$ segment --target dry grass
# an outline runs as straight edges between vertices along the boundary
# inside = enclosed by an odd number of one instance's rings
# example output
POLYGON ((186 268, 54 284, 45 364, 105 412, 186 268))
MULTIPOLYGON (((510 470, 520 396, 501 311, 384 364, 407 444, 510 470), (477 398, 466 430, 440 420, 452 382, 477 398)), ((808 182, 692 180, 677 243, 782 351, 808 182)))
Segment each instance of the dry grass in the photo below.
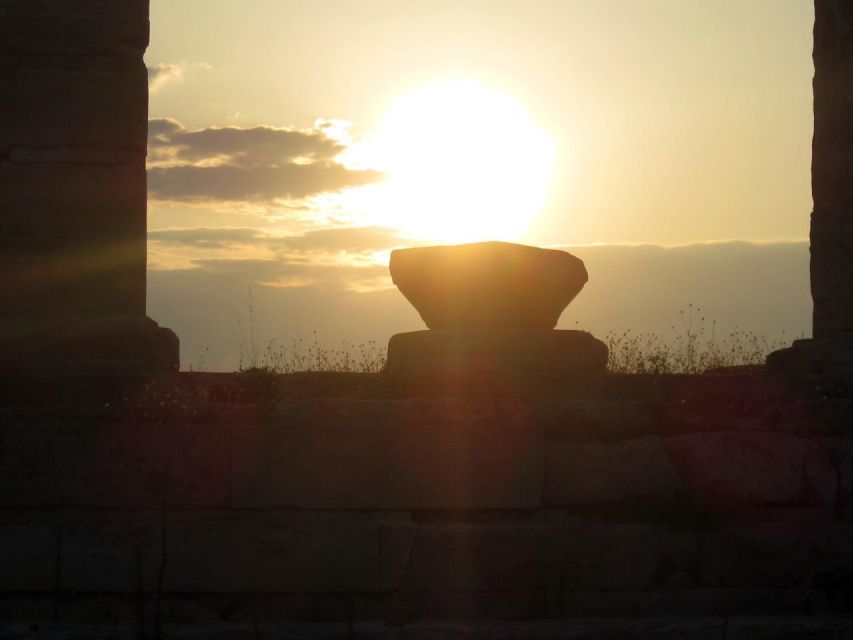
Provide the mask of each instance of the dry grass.
POLYGON ((614 373, 643 374, 696 374, 716 368, 763 364, 767 355, 772 351, 789 345, 790 341, 783 336, 775 341, 753 332, 736 329, 721 337, 717 335, 716 322, 707 324, 700 307, 689 305, 688 309, 680 311, 680 323, 671 327, 671 335, 666 339, 654 333, 633 334, 629 329, 620 334, 612 332, 606 336, 605 341, 609 349, 608 370, 614 373))
MULTIPOLYGON (((603 338, 609 349, 608 369, 611 373, 630 374, 696 374, 718 368, 763 364, 768 353, 791 343, 784 335, 776 342, 754 332, 737 329, 718 337, 715 321, 707 324, 701 308, 690 305, 680 312, 679 322, 671 327, 671 333, 666 338, 654 333, 610 332, 603 338)), ((238 371, 248 373, 341 372, 378 373, 385 367, 386 349, 373 341, 357 344, 343 341, 338 349, 321 347, 316 330, 309 344, 300 339, 292 339, 288 345, 281 345, 274 339, 261 348, 255 313, 254 299, 250 289, 248 296, 248 323, 245 329, 239 314, 235 315, 241 338, 238 371)))
POLYGON ((305 346, 302 339, 293 339, 288 346, 279 345, 275 340, 270 341, 264 349, 252 353, 253 359, 246 360, 245 367, 242 352, 239 370, 245 372, 287 373, 300 372, 343 372, 378 373, 385 365, 385 350, 373 341, 356 345, 343 341, 338 349, 323 348, 319 343, 316 331, 312 341, 305 346))

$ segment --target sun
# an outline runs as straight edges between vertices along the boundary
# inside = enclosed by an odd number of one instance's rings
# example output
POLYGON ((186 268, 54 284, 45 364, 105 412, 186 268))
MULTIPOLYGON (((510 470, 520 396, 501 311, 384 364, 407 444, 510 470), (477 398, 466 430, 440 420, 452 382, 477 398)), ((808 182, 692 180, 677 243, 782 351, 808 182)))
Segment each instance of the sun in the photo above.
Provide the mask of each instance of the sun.
POLYGON ((555 161, 554 143, 537 126, 525 109, 509 95, 469 80, 450 80, 430 85, 400 98, 389 107, 382 120, 377 134, 369 144, 367 154, 375 167, 385 170, 390 177, 385 182, 360 190, 361 207, 376 224, 397 228, 408 237, 425 241, 453 243, 486 240, 519 240, 527 230, 545 203, 555 161))

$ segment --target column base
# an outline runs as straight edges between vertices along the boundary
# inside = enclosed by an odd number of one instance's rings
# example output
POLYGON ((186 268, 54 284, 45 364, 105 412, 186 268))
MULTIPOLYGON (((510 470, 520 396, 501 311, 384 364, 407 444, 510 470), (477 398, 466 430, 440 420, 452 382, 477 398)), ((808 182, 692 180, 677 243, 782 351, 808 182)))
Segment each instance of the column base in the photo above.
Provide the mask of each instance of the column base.
POLYGON ((559 388, 564 392, 567 386, 587 387, 602 380, 607 368, 608 350, 605 344, 586 332, 566 330, 428 330, 393 335, 389 343, 385 376, 399 391, 409 394, 496 394, 501 395, 559 388))
POLYGON ((803 339, 794 341, 791 347, 776 351, 768 355, 766 362, 768 370, 772 372, 790 375, 853 375, 853 333, 841 333, 835 335, 814 339, 803 339))
POLYGON ((7 376, 21 375, 30 376, 43 374, 58 375, 108 374, 125 377, 145 376, 179 370, 179 339, 171 330, 163 328, 146 316, 82 316, 52 319, 14 316, 0 319, 0 375, 7 376))

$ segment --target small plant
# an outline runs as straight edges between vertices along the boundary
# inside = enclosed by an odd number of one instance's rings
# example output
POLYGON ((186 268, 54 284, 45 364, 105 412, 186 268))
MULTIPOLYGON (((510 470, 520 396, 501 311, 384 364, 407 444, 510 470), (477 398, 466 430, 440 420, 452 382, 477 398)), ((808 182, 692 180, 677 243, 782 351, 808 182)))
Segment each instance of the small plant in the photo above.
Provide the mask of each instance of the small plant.
POLYGON ((287 345, 280 345, 276 339, 272 339, 262 349, 257 323, 253 293, 250 287, 248 294, 248 322, 246 330, 238 313, 234 312, 240 335, 240 353, 238 371, 242 373, 263 373, 278 374, 300 372, 342 372, 377 373, 384 368, 386 355, 385 350, 374 341, 356 344, 344 340, 339 349, 329 349, 320 345, 317 332, 313 331, 313 338, 310 344, 305 346, 301 338, 295 338, 287 345))
POLYGON ((770 351, 787 346, 788 342, 783 335, 777 342, 754 333, 736 328, 723 338, 718 338, 716 323, 712 322, 708 332, 701 308, 690 304, 687 309, 680 312, 680 325, 671 327, 673 334, 668 341, 653 333, 632 334, 629 329, 620 334, 609 332, 605 338, 609 351, 608 369, 614 373, 647 374, 696 374, 712 369, 737 366, 762 364, 770 351))

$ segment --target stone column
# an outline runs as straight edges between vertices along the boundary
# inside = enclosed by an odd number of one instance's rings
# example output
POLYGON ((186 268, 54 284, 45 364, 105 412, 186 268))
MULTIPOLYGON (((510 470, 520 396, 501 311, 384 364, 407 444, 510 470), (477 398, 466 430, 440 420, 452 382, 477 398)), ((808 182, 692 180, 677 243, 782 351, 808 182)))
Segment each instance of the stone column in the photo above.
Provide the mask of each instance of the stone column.
POLYGON ((814 28, 814 129, 812 167, 812 188, 814 207, 811 222, 811 281, 814 304, 814 338, 821 338, 835 334, 853 332, 853 0, 815 0, 816 21, 814 28))
POLYGON ((812 190, 814 207, 811 218, 811 288, 814 305, 813 320, 813 339, 796 341, 792 347, 772 354, 768 359, 768 367, 790 373, 826 373, 853 372, 853 0, 815 0, 814 50, 814 128, 812 164, 812 190))
POLYGON ((2 0, 0 8, 0 266, 0 371, 112 371, 134 373, 178 368, 178 338, 146 317, 146 224, 147 74, 143 59, 149 35, 148 0, 2 0))

